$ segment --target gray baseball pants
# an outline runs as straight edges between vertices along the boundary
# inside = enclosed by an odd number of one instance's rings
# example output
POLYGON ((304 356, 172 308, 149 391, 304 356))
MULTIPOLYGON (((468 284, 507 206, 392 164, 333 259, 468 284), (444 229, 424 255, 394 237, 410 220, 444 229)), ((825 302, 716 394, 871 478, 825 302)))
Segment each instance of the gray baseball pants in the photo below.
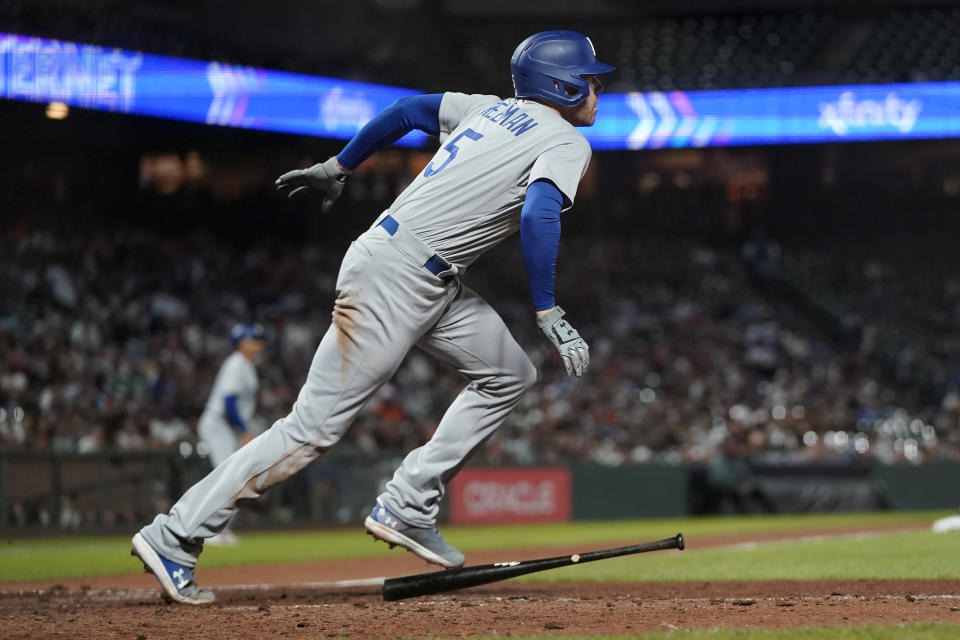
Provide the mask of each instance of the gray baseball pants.
POLYGON ((422 266, 434 252, 401 226, 394 236, 376 224, 357 239, 347 251, 339 271, 333 321, 316 352, 304 384, 290 413, 235 453, 185 493, 166 515, 160 514, 140 533, 163 557, 194 567, 205 539, 222 531, 242 500, 255 499, 271 487, 298 472, 341 439, 362 407, 393 374, 414 344, 460 371, 469 381, 442 418, 431 440, 408 454, 378 500, 402 520, 414 526, 433 526, 446 483, 496 429, 536 379, 537 371, 495 311, 456 277, 440 278, 422 266))

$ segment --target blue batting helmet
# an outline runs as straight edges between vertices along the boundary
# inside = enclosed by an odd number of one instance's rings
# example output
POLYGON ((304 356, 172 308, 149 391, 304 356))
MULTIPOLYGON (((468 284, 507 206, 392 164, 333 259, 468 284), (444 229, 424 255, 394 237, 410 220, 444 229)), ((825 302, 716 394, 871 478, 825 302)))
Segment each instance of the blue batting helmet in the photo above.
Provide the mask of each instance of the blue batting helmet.
POLYGON ((234 325, 230 333, 230 337, 235 347, 244 339, 249 339, 264 340, 265 336, 265 332, 263 326, 259 324, 249 324, 239 323, 234 325))
POLYGON ((584 101, 590 93, 589 82, 581 76, 601 74, 615 70, 613 66, 597 61, 594 46, 588 37, 575 31, 563 30, 552 30, 538 33, 529 37, 518 46, 512 56, 510 64, 516 98, 540 98, 562 107, 573 107, 584 101))

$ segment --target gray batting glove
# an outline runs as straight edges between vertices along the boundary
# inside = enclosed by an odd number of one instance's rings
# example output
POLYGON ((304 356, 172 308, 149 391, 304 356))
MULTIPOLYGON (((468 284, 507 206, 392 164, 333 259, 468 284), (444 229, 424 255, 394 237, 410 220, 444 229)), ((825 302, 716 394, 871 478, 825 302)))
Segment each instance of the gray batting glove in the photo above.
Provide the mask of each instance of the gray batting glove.
POLYGON ((582 339, 577 331, 563 319, 565 312, 558 305, 537 318, 537 324, 558 350, 568 373, 581 377, 587 370, 589 363, 589 349, 587 343, 582 339))
POLYGON ((347 176, 341 170, 334 156, 326 161, 315 165, 307 169, 290 171, 280 176, 275 183, 277 190, 291 198, 297 197, 304 194, 311 189, 319 191, 323 196, 321 210, 326 213, 332 208, 334 201, 341 195, 347 176))

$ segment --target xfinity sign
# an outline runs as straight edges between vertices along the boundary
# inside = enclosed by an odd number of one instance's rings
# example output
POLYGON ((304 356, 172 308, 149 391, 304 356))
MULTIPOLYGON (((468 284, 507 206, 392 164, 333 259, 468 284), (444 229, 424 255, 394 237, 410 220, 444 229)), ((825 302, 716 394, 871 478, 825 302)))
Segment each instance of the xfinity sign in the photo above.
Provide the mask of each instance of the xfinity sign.
POLYGON ((853 91, 844 91, 835 102, 821 103, 819 123, 821 127, 830 129, 840 136, 846 136, 850 130, 891 127, 904 134, 911 132, 923 107, 923 103, 916 99, 905 100, 900 98, 897 93, 889 92, 882 100, 866 99, 858 99, 853 91))
MULTIPOLYGON (((212 61, 204 61, 0 32, 0 99, 40 102, 63 102, 68 106, 185 121, 350 140, 369 119, 401 97, 421 94, 419 90, 278 71, 212 61)), ((595 151, 848 142, 944 138, 960 138, 960 81, 892 84, 610 93, 601 95, 596 125, 580 129, 595 151)), ((423 146, 429 139, 422 131, 412 131, 395 143, 404 146, 423 146)))

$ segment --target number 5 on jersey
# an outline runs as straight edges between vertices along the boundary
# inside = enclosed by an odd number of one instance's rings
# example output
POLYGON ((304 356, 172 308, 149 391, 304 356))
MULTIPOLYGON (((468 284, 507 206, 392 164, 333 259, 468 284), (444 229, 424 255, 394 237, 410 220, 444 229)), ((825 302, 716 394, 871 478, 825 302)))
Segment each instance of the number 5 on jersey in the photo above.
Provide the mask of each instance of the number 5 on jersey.
POLYGON ((472 129, 468 128, 444 146, 444 150, 448 152, 448 156, 439 167, 434 168, 432 160, 427 166, 424 171, 424 176, 427 177, 433 176, 443 170, 456 156, 459 150, 457 144, 462 138, 466 137, 474 141, 480 140, 484 135, 472 129))

